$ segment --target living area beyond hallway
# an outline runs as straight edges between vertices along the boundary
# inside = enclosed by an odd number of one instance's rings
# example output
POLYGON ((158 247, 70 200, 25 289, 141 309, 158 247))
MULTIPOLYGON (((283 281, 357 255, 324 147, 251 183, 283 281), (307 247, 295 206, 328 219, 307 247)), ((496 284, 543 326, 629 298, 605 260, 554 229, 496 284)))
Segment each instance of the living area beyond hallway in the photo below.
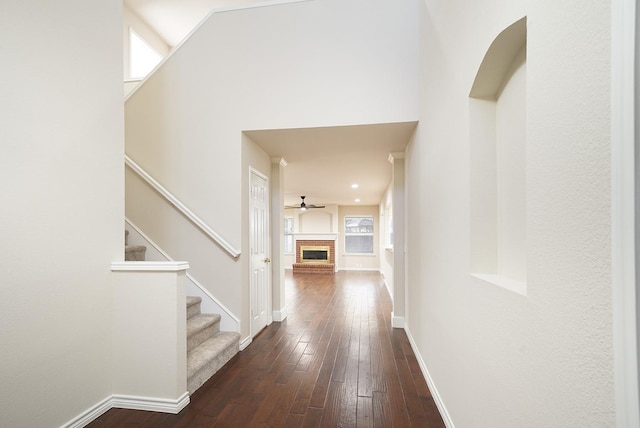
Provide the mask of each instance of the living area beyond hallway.
POLYGON ((444 427, 404 330, 390 328, 391 302, 381 275, 375 272, 342 272, 332 275, 296 274, 286 273, 286 285, 288 318, 283 323, 273 323, 262 331, 247 348, 230 361, 191 397, 191 403, 178 415, 129 410, 112 409, 93 422, 89 427, 117 427, 129 424, 146 427, 235 426, 312 427, 319 426, 444 427))

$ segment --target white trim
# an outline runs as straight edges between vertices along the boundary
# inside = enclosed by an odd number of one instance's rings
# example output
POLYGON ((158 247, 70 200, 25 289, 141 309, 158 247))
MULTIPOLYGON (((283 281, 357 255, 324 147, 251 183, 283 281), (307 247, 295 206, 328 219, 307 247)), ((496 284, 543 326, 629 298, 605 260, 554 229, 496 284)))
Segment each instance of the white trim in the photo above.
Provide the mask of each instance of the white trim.
POLYGON ((442 399, 421 355, 417 346, 408 327, 405 326, 405 331, 409 340, 412 349, 415 355, 424 378, 427 384, 436 405, 439 411, 444 423, 447 428, 454 428, 453 422, 446 408, 442 399))
POLYGON ((111 401, 111 397, 108 397, 103 400, 88 409, 82 413, 66 423, 61 426, 61 428, 80 428, 84 427, 95 420, 103 414, 112 408, 111 401))
POLYGON ((248 336, 240 342, 239 346, 239 350, 242 351, 248 347, 252 342, 252 337, 250 336, 248 336))
POLYGON ((125 164, 157 191, 162 196, 175 207, 185 216, 234 258, 239 258, 241 251, 236 249, 210 227, 171 193, 165 188, 141 167, 127 155, 125 153, 125 164))
POLYGON ((303 233, 295 232, 293 233, 295 241, 300 240, 323 240, 332 241, 330 240, 337 241, 338 233, 303 233))
POLYGON ((393 312, 391 314, 391 324, 392 328, 396 328, 403 329, 405 328, 405 318, 402 316, 395 316, 393 312))
POLYGON ((635 0, 613 0, 612 5, 611 39, 612 37, 611 103, 612 193, 612 268, 614 379, 616 415, 616 427, 640 427, 640 417, 638 385, 638 365, 636 305, 635 205, 635 132, 640 131, 636 129, 635 118, 635 98, 636 84, 635 80, 636 34, 636 7, 635 0))
POLYGON ((116 272, 154 271, 161 272, 177 272, 187 270, 189 266, 188 262, 180 261, 165 261, 167 262, 159 261, 119 261, 117 262, 112 262, 111 267, 111 271, 116 272))
POLYGON ((392 302, 393 304, 394 300, 392 292, 392 291, 388 282, 383 272, 381 272, 382 274, 385 287, 392 302))
POLYGON ((369 272, 375 272, 380 273, 380 269, 372 268, 356 268, 348 267, 346 268, 342 267, 337 269, 336 268, 336 272, 341 271, 350 271, 369 272))
POLYGON ((396 159, 404 159, 405 157, 405 153, 403 152, 390 152, 388 156, 388 161, 393 164, 396 159))
MULTIPOLYGON (((240 319, 214 296, 195 278, 188 272, 186 274, 188 280, 192 283, 208 298, 226 314, 230 318, 236 323, 236 331, 240 333, 240 319)), ((125 216, 125 222, 139 234, 144 240, 169 261, 173 261, 174 260, 136 225, 125 216)))
POLYGON ((287 317, 287 311, 286 307, 285 307, 280 310, 274 310, 273 313, 273 320, 276 322, 283 322, 287 317))
POLYGON ((379 255, 375 252, 371 253, 344 253, 339 256, 343 257, 376 257, 379 255))
POLYGON ((112 395, 106 398, 85 411, 70 421, 62 425, 61 428, 81 428, 92 422, 112 408, 119 408, 152 411, 167 413, 177 414, 189 404, 190 400, 188 392, 185 392, 182 396, 175 400, 160 398, 119 395, 112 395))
POLYGON ((278 164, 283 167, 285 167, 289 164, 288 163, 283 157, 272 157, 271 160, 272 164, 278 164))
MULTIPOLYGON (((265 203, 265 213, 266 233, 268 242, 266 246, 267 250, 266 256, 269 257, 271 250, 271 206, 271 182, 270 177, 264 174, 249 164, 248 190, 249 202, 248 200, 249 213, 252 212, 254 205, 252 194, 253 175, 265 181, 265 188, 267 196, 265 203)), ((273 291, 272 287, 273 269, 271 263, 266 263, 267 275, 267 296, 266 311, 269 311, 273 306, 273 302, 272 295, 273 291)), ((249 325, 250 334, 252 337, 256 335, 265 327, 271 324, 270 320, 271 316, 267 313, 266 325, 261 325, 256 329, 254 323, 255 319, 252 313, 250 314, 249 325)), ((253 262, 251 257, 248 263, 249 287, 251 289, 253 262)), ((258 296, 253 296, 253 292, 249 292, 249 298, 250 308, 253 308, 254 301, 253 298, 258 298, 258 296)), ((253 234, 249 233, 249 247, 253 248, 253 234)), ((248 223, 247 227, 251 230, 251 214, 247 216, 248 223)))
POLYGON ((141 410, 159 412, 177 414, 189 404, 190 400, 188 392, 185 392, 182 396, 176 399, 167 399, 151 397, 147 397, 120 395, 113 395, 111 399, 113 408, 119 408, 137 410, 141 410))
POLYGON ((187 272, 187 277, 195 286, 221 309, 232 319, 237 323, 237 332, 240 332, 240 319, 233 313, 224 305, 209 292, 201 283, 188 273, 187 272))

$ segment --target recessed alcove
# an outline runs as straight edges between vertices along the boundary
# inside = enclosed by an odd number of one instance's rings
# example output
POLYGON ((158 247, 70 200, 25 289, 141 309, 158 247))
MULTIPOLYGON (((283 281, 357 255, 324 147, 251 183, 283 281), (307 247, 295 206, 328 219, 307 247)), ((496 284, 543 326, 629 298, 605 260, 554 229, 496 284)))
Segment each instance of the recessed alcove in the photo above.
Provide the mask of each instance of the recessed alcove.
POLYGON ((527 99, 526 86, 526 18, 522 18, 502 31, 495 39, 488 49, 479 68, 469 95, 470 141, 470 243, 471 255, 470 266, 472 275, 520 294, 526 295, 526 106, 527 99))

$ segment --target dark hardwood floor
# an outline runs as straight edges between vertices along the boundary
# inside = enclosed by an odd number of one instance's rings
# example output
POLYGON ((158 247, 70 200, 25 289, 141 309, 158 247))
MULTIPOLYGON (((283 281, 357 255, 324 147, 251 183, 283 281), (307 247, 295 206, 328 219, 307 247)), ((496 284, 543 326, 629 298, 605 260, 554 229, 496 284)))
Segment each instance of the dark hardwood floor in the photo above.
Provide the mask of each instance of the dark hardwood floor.
POLYGON ((128 427, 444 427, 404 330, 390 328, 391 301, 379 274, 364 272, 340 272, 335 275, 287 275, 286 284, 288 319, 281 323, 274 323, 263 330, 246 349, 235 357, 191 396, 191 403, 178 415, 119 409, 111 409, 88 426, 93 428, 128 427))

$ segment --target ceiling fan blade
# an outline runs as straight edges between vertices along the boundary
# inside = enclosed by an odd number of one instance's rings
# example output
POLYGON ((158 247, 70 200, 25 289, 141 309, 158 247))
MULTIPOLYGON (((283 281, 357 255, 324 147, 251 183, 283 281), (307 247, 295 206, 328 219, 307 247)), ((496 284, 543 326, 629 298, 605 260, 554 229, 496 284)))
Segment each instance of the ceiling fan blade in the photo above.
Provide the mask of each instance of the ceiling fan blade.
POLYGON ((325 206, 322 206, 310 204, 306 204, 305 201, 306 196, 301 196, 301 203, 298 205, 285 205, 284 209, 299 209, 303 210, 309 208, 325 208, 325 206))

